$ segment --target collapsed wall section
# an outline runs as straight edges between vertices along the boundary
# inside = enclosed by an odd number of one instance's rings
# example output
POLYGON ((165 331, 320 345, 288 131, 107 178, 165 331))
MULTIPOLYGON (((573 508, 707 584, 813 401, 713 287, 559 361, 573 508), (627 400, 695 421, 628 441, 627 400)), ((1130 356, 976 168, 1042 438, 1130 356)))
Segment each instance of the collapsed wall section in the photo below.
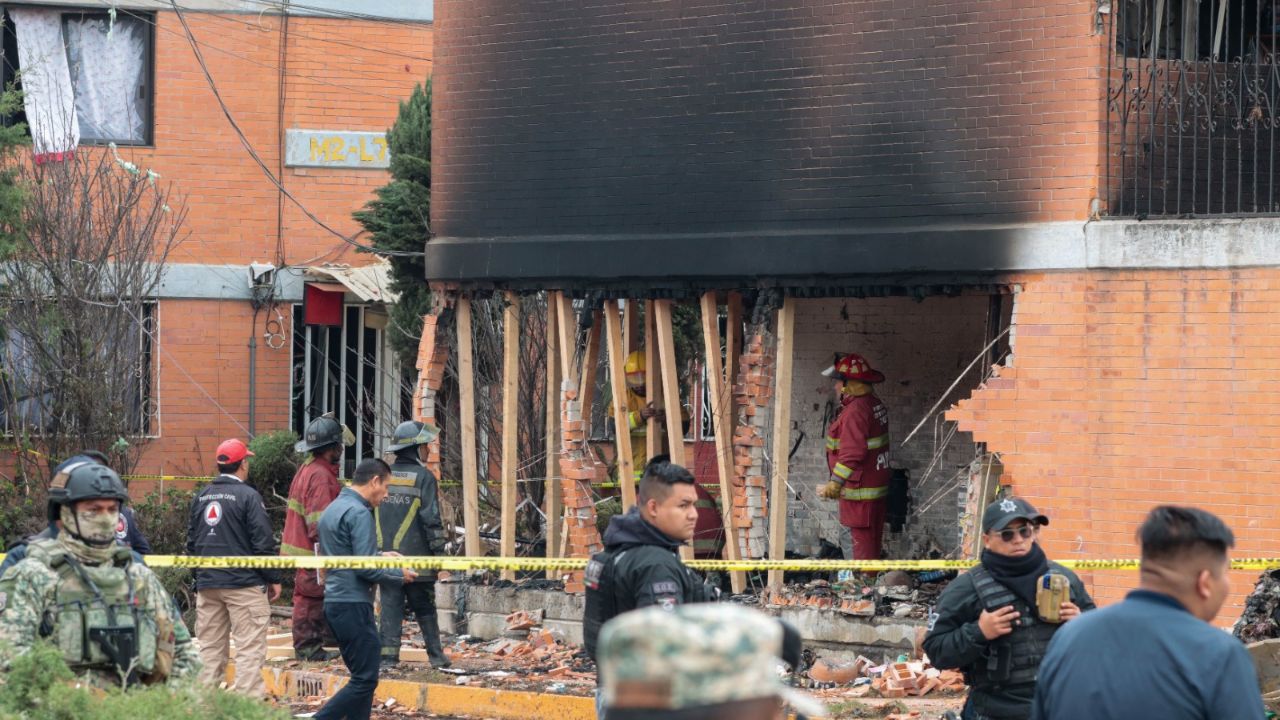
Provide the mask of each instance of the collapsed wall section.
POLYGON ((976 291, 955 296, 804 299, 796 301, 796 331, 789 445, 791 449, 788 548, 806 555, 818 553, 820 539, 843 546, 848 557, 849 532, 838 523, 837 503, 819 498, 815 492, 829 479, 824 443, 827 427, 840 409, 831 380, 821 375, 840 353, 857 352, 887 377, 874 389, 889 411, 892 442, 891 467, 908 471, 913 510, 902 533, 885 535, 889 557, 911 557, 938 551, 947 555, 957 549, 961 540, 959 519, 969 483, 970 468, 980 451, 970 434, 943 419, 944 397, 964 397, 978 385, 988 364, 981 359, 991 329, 1005 322, 997 311, 993 316, 992 294, 976 291), (922 425, 908 443, 904 441, 915 426, 922 425))
MULTIPOLYGON (((947 413, 949 418, 1001 456, 1007 483, 1049 515, 1052 522, 1041 537, 1049 555, 1058 559, 1137 556, 1134 533, 1149 509, 1163 503, 1194 505, 1219 514, 1236 532, 1235 556, 1272 556, 1280 542, 1280 528, 1274 520, 1280 489, 1275 481, 1280 455, 1280 268, 1227 270, 1100 271, 1015 277, 1021 288, 1015 322, 1015 353, 995 377, 947 413)), ((1092 591, 1099 602, 1117 601, 1138 582, 1134 571, 1092 572, 1092 591)), ((1220 616, 1225 623, 1233 620, 1253 574, 1233 573, 1234 593, 1220 616)))

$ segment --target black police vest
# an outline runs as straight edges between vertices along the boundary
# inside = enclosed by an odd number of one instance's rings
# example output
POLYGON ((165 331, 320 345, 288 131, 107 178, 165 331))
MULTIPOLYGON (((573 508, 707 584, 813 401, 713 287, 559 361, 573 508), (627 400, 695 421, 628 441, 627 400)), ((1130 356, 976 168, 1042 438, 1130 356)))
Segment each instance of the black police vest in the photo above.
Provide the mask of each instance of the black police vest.
MULTIPOLYGON (((640 553, 657 546, 638 545, 600 552, 591 557, 584 571, 584 584, 586 592, 583 624, 584 646, 591 658, 595 660, 598 637, 602 625, 620 614, 636 609, 637 597, 622 594, 619 573, 636 575, 635 558, 623 563, 629 554, 640 553)), ((719 589, 698 579, 688 568, 684 568, 685 581, 679 589, 681 603, 686 604, 718 601, 719 589)))
POLYGON ((617 560, 625 550, 618 553, 606 550, 591 557, 584 571, 585 601, 583 624, 584 646, 591 658, 595 661, 597 643, 600 630, 603 624, 618 614, 618 605, 615 593, 616 583, 614 577, 617 560))
POLYGON ((1060 625, 1041 621, 1033 608, 1002 584, 995 580, 984 567, 978 566, 969 573, 983 608, 992 612, 1011 605, 1019 614, 1011 633, 990 642, 986 656, 965 669, 966 681, 972 687, 986 691, 997 690, 1001 687, 1034 683, 1050 641, 1060 625))
POLYGON ((390 467, 392 471, 388 484, 388 494, 375 510, 375 526, 380 548, 384 551, 395 551, 407 556, 426 556, 435 554, 443 543, 441 538, 436 537, 440 524, 436 484, 433 475, 422 465, 398 462, 390 467))

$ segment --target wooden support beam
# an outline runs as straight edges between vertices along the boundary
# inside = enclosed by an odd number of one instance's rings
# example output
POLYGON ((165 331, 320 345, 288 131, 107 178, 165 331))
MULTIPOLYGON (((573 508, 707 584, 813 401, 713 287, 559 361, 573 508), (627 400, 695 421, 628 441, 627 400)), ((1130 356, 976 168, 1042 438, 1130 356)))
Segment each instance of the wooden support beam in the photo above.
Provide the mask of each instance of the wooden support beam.
MULTIPOLYGON (((777 357, 776 362, 773 424, 772 472, 770 492, 768 502, 770 515, 769 530, 769 556, 771 560, 785 560, 788 488, 791 412, 792 375, 794 340, 795 300, 787 296, 777 314, 777 357)), ((770 588, 781 588, 783 581, 783 570, 770 570, 768 581, 770 588)))
MULTIPOLYGON (((560 428, 561 406, 561 364, 558 323, 557 318, 559 314, 558 292, 550 291, 547 295, 546 331, 545 426, 546 433, 545 448, 545 471, 544 489, 546 532, 546 553, 548 558, 560 557, 560 544, 563 508, 563 489, 560 481, 559 462, 561 447, 560 428)), ((548 569, 545 574, 548 579, 557 579, 558 571, 548 569)))
POLYGON ((737 292, 729 292, 727 296, 727 314, 725 340, 725 371, 724 376, 729 395, 728 416, 737 422, 738 415, 734 398, 734 388, 738 374, 742 342, 743 300, 741 293, 737 292))
POLYGON ((615 427, 617 479, 620 486, 624 513, 635 505, 636 497, 629 418, 628 395, 624 368, 626 357, 619 315, 616 301, 606 299, 603 309, 608 350, 608 366, 612 397, 613 417, 615 427))
MULTIPOLYGON (((672 300, 655 300, 654 305, 655 327, 662 378, 663 391, 662 395, 666 420, 668 440, 668 452, 673 463, 685 466, 681 408, 675 354, 672 315, 672 300)), ((682 545, 680 551, 682 559, 693 559, 692 545, 682 545)))
POLYGON ((461 430, 464 542, 466 556, 475 557, 483 555, 480 544, 479 525, 478 492, 479 484, 475 400, 475 376, 473 356, 473 333, 472 312, 469 298, 459 296, 456 305, 460 414, 461 430))
POLYGON ((592 411, 598 368, 603 319, 600 311, 594 311, 593 320, 588 334, 581 372, 579 396, 583 420, 586 424, 588 440, 590 439, 590 434, 592 411))
MULTIPOLYGON (((659 370, 657 356, 657 343, 655 333, 655 313, 653 300, 645 300, 644 334, 645 366, 646 379, 645 386, 645 404, 654 404, 661 395, 659 387, 659 370)), ((656 414, 648 418, 646 434, 646 462, 661 453, 662 439, 658 431, 658 422, 656 414)))
POLYGON ((640 345, 639 306, 639 301, 632 299, 625 299, 623 303, 623 326, 622 324, 624 352, 625 356, 639 349, 640 345))
MULTIPOLYGON (((706 368, 712 406, 712 413, 725 540, 724 548, 726 560, 736 561, 742 558, 734 513, 735 506, 733 488, 734 467, 732 442, 734 421, 729 414, 731 396, 724 378, 721 352, 716 291, 703 293, 701 300, 701 310, 706 368)), ((735 594, 743 593, 747 587, 745 573, 739 571, 730 573, 732 589, 735 594)))
MULTIPOLYGON (((513 292, 508 290, 505 294, 506 307, 503 312, 503 380, 502 403, 502 461, 501 530, 500 539, 501 557, 515 557, 517 494, 517 461, 520 336, 520 298, 513 292)), ((502 573, 503 579, 515 581, 515 571, 507 570, 502 573)))
POLYGON ((561 369, 560 374, 563 379, 576 377, 573 371, 573 361, 577 346, 577 331, 578 325, 571 299, 562 291, 556 293, 556 305, 558 309, 558 326, 561 369))

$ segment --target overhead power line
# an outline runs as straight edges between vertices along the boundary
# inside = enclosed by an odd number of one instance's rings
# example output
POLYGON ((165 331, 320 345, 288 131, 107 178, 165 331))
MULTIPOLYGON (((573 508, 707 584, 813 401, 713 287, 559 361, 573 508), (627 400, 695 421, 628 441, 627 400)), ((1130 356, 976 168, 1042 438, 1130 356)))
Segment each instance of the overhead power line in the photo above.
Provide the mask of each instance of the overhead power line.
POLYGON ((204 58, 200 48, 201 43, 195 38, 184 13, 175 0, 169 1, 184 29, 186 36, 209 87, 228 122, 236 134, 241 144, 271 183, 315 224, 351 246, 384 256, 407 257, 423 257, 425 252, 385 250, 361 243, 334 228, 320 218, 308 208, 282 184, 257 152, 232 114, 221 94, 204 58))
MULTIPOLYGON (((355 11, 322 7, 295 2, 291 0, 287 4, 287 9, 305 10, 314 14, 340 18, 353 19, 397 25, 421 25, 433 21, 423 21, 372 14, 362 13, 355 11)), ((286 10, 286 4, 280 0, 247 0, 253 4, 279 10, 286 10)))
MULTIPOLYGON (((369 95, 397 103, 403 99, 364 88, 343 84, 332 80, 294 71, 290 76, 306 79, 320 85, 348 90, 354 93, 369 95)), ((201 41, 200 45, 207 49, 233 57, 243 62, 274 71, 280 71, 280 66, 251 58, 243 54, 201 41)), ((179 37, 186 37, 183 33, 161 26, 148 15, 121 8, 117 12, 145 23, 159 31, 179 37)), ((382 77, 359 72, 361 78, 382 80, 382 77)), ((109 0, 98 0, 105 5, 110 5, 109 0)))

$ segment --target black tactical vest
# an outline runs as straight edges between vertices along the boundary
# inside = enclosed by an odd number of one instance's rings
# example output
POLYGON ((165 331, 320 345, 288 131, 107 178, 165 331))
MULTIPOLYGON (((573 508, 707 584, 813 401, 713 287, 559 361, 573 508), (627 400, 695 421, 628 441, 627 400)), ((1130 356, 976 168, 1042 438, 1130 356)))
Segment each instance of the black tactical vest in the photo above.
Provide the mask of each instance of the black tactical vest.
MULTIPOLYGON (((1011 633, 989 643, 987 655, 965 669, 966 681, 971 687, 989 692, 997 691, 1004 686, 1030 684, 1036 681, 1038 670, 1050 641, 1060 625, 1040 621, 1035 610, 1001 583, 997 582, 984 567, 978 566, 969 573, 983 608, 992 612, 1011 605, 1019 614, 1011 633)), ((1062 572, 1061 566, 1050 563, 1050 568, 1062 572)))
POLYGON ((596 659, 596 649, 599 633, 603 624, 618 614, 618 605, 616 597, 616 582, 614 576, 616 562, 626 550, 616 553, 606 550, 591 557, 584 571, 585 603, 583 623, 584 646, 592 660, 596 659))
POLYGON ((396 551, 406 556, 425 556, 438 554, 443 550, 442 524, 439 510, 437 484, 433 475, 424 466, 397 461, 391 468, 392 472, 388 484, 388 494, 375 510, 375 523, 380 549, 384 551, 396 551))

